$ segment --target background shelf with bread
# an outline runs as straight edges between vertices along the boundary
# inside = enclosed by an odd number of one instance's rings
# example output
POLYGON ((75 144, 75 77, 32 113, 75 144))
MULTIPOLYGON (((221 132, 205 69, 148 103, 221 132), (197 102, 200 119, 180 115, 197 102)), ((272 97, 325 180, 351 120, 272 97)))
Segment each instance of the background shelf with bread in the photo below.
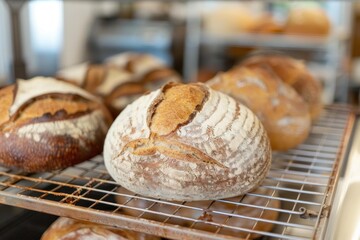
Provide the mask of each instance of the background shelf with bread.
POLYGON ((194 76, 200 71, 213 69, 222 70, 240 59, 253 50, 260 49, 285 51, 292 55, 305 60, 313 73, 319 79, 324 88, 322 97, 324 102, 330 103, 336 100, 344 101, 346 90, 343 76, 348 74, 346 62, 349 56, 349 50, 351 18, 346 15, 350 6, 336 2, 321 3, 307 2, 284 3, 280 1, 279 3, 262 4, 258 2, 252 3, 243 3, 229 2, 223 4, 219 3, 211 9, 202 9, 194 3, 193 8, 199 7, 198 12, 193 11, 187 23, 193 28, 193 38, 188 41, 189 52, 187 58, 191 61, 185 70, 185 76, 194 76))
MULTIPOLYGON (((27 230, 31 239, 64 239, 327 239, 330 233, 329 220, 337 211, 341 168, 345 166, 347 150, 352 149, 352 132, 356 127, 357 112, 352 105, 328 104, 338 100, 335 89, 343 70, 339 61, 347 55, 348 32, 337 29, 329 16, 331 6, 342 6, 337 12, 344 11, 351 5, 305 3, 294 5, 286 3, 220 3, 216 2, 126 3, 111 2, 103 4, 95 2, 78 6, 103 6, 99 12, 105 16, 92 16, 83 56, 54 65, 29 69, 27 78, 19 79, 0 89, 0 216, 12 216, 0 221, 0 239, 20 239, 27 235, 26 231, 16 231, 14 227, 28 229, 39 215, 45 219, 36 230, 27 230), (313 69, 322 69, 332 78, 326 79, 313 69), (40 212, 29 217, 28 212, 19 208, 40 212), (320 63, 308 64, 311 57, 320 63), (60 217, 56 221, 46 213, 60 217), (266 50, 253 51, 260 47, 266 50)), ((69 13, 64 2, 64 13, 69 13)), ((42 61, 34 58, 36 65, 42 61)))

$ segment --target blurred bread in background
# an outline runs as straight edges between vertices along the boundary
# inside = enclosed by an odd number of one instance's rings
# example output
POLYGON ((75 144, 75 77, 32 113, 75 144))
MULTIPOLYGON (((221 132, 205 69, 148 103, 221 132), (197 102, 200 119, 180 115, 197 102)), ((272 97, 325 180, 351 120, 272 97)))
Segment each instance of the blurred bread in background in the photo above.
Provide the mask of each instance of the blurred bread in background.
POLYGON ((180 82, 181 78, 174 70, 166 66, 160 59, 148 54, 144 54, 128 52, 116 55, 108 59, 105 64, 96 64, 84 63, 61 70, 57 73, 57 78, 77 85, 94 94, 101 97, 106 105, 115 117, 129 104, 139 97, 146 93, 157 89, 167 82, 180 82))
POLYGON ((318 35, 322 36, 330 34, 331 29, 331 24, 329 19, 326 13, 322 8, 313 6, 309 7, 293 7, 289 12, 288 17, 285 23, 284 30, 285 34, 306 35, 318 35))

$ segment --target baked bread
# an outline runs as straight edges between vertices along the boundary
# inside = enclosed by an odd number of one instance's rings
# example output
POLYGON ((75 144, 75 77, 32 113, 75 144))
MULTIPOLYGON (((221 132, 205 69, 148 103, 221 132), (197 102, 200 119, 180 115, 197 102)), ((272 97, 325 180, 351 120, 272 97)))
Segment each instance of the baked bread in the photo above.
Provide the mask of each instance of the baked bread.
POLYGON ((159 88, 164 84, 171 81, 180 82, 181 80, 177 73, 173 70, 167 67, 158 59, 150 55, 145 54, 127 53, 123 53, 108 59, 105 65, 98 65, 85 63, 64 69, 57 73, 57 78, 63 80, 73 83, 102 98, 107 106, 115 117, 120 113, 122 109, 146 92, 155 90, 159 88))
POLYGON ((263 14, 257 18, 256 24, 254 25, 252 29, 249 29, 250 32, 257 33, 269 34, 270 33, 280 33, 283 31, 283 27, 275 21, 275 19, 269 13, 265 13, 263 14))
POLYGON ((320 83, 314 78, 308 70, 303 62, 287 56, 279 54, 265 54, 261 55, 256 55, 249 58, 242 62, 240 66, 257 66, 266 65, 270 67, 274 73, 278 75, 280 79, 294 88, 297 92, 305 101, 308 104, 310 113, 313 120, 317 118, 320 114, 323 107, 321 98, 322 90, 320 83))
MULTIPOLYGON (((129 197, 135 194, 123 188, 118 189, 119 195, 116 196, 116 200, 119 204, 126 205, 121 210, 123 214, 137 217, 141 214, 142 218, 163 222, 167 218, 166 214, 179 216, 179 218, 173 217, 166 222, 168 223, 188 227, 195 221, 202 220, 208 220, 214 223, 222 224, 227 220, 225 225, 258 231, 269 232, 273 227, 273 223, 268 221, 276 221, 279 215, 276 209, 280 209, 280 201, 275 198, 277 194, 272 194, 273 190, 261 187, 253 191, 257 196, 251 195, 240 196, 227 199, 223 201, 204 201, 188 202, 183 204, 189 208, 183 207, 179 209, 178 204, 174 205, 161 203, 153 204, 155 202, 129 197), (226 214, 218 214, 215 212, 230 213, 234 216, 228 219, 226 214), (150 212, 143 214, 143 209, 147 209, 159 213, 157 214, 150 212), (263 207, 275 209, 274 210, 266 209, 265 211, 263 207), (203 209, 203 211, 197 210, 193 207, 203 209), (193 219, 193 221, 186 220, 185 218, 189 219, 193 219), (254 218, 260 219, 260 221, 255 220, 254 218), (270 200, 268 196, 273 196, 270 200), (236 205, 240 203, 243 205, 236 205)), ((223 228, 219 234, 231 235, 241 238, 247 238, 248 232, 244 231, 240 231, 229 228, 223 228)), ((197 229, 213 232, 217 230, 214 225, 199 222, 195 225, 197 229)), ((260 237, 259 233, 249 233, 249 240, 260 237)))
POLYGON ((168 83, 162 88, 140 98, 126 108, 117 118, 107 134, 104 147, 104 162, 109 173, 119 184, 132 191, 147 196, 169 200, 188 201, 218 199, 240 195, 255 188, 261 183, 268 171, 271 161, 271 151, 269 141, 263 126, 254 114, 246 107, 238 103, 233 99, 200 83, 186 85, 173 83, 168 83))
POLYGON ((8 167, 15 167, 30 172, 55 170, 69 166, 89 159, 102 152, 105 135, 112 122, 111 115, 99 99, 84 90, 67 83, 44 77, 37 77, 29 80, 19 80, 14 84, 0 90, 0 163, 8 167))
POLYGON ((331 24, 329 19, 325 11, 319 7, 295 7, 297 8, 292 8, 289 12, 285 25, 284 29, 286 34, 302 35, 309 36, 324 36, 328 35, 331 29, 331 24))
POLYGON ((123 229, 115 228, 94 223, 80 221, 64 217, 60 217, 47 229, 42 236, 40 240, 160 240, 160 238, 158 237, 123 229))
POLYGON ((219 74, 207 83, 212 88, 227 94, 249 107, 257 116, 263 124, 269 137, 272 149, 279 151, 284 151, 295 147, 306 139, 309 133, 311 122, 306 103, 303 100, 290 86, 280 80, 273 74, 269 68, 258 66, 252 67, 239 67, 224 73, 219 74))

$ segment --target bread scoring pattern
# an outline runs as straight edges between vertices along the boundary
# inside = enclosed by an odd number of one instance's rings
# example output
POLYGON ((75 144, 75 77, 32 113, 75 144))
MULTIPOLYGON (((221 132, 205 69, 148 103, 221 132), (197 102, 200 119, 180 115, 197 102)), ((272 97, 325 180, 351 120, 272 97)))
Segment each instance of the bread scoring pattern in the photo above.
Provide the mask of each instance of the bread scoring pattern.
POLYGON ((147 196, 158 197, 171 200, 193 200, 216 199, 238 195, 253 189, 264 179, 271 162, 271 153, 267 136, 262 125, 253 113, 244 106, 240 105, 232 98, 210 89, 202 84, 191 84, 187 85, 167 84, 161 89, 142 97, 126 108, 118 117, 108 132, 104 148, 104 156, 106 167, 113 178, 125 187, 133 191, 147 196), (178 98, 173 104, 171 101, 178 98))
POLYGON ((70 84, 50 78, 37 77, 30 80, 18 80, 16 84, 0 90, 0 99, 5 99, 7 104, 2 105, 0 112, 8 116, 0 122, 0 162, 7 166, 20 168, 26 171, 43 171, 57 169, 83 161, 101 152, 103 140, 112 120, 110 114, 101 103, 99 99, 85 91, 70 84))

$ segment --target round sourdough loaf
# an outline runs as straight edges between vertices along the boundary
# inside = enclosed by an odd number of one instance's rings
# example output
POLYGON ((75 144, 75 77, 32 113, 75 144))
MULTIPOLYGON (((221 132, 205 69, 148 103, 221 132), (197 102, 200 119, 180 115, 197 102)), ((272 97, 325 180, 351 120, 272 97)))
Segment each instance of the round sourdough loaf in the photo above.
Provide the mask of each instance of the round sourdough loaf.
POLYGON ((284 82, 288 84, 295 89, 297 93, 301 96, 308 105, 311 116, 312 119, 316 119, 320 114, 323 106, 321 98, 322 89, 320 84, 311 74, 308 70, 303 62, 287 56, 280 54, 265 54, 263 55, 256 55, 245 60, 240 66, 263 66, 265 65, 271 68, 274 73, 284 82))
POLYGON ((96 97, 77 87, 51 78, 38 77, 28 80, 19 80, 14 84, 0 90, 0 163, 6 166, 19 168, 29 172, 54 170, 66 167, 88 159, 102 152, 105 135, 112 121, 111 115, 96 97))
POLYGON ((183 207, 178 208, 180 203, 172 202, 154 204, 154 201, 142 199, 144 198, 131 197, 135 194, 121 187, 116 191, 119 193, 115 198, 118 203, 126 206, 120 209, 124 214, 137 217, 141 214, 142 218, 163 222, 169 214, 173 216, 176 211, 176 215, 166 222, 168 223, 188 227, 192 225, 197 220, 196 229, 214 232, 217 230, 217 226, 210 224, 213 223, 245 229, 241 231, 234 229, 223 227, 219 233, 220 234, 230 235, 245 239, 249 233, 249 239, 259 238, 262 234, 258 233, 250 233, 245 230, 266 232, 271 231, 274 225, 273 221, 278 219, 281 203, 276 197, 278 196, 277 192, 271 189, 260 187, 248 194, 239 196, 218 201, 198 201, 182 203, 183 207), (144 209, 149 209, 154 212, 143 213, 144 209), (212 223, 201 222, 201 219, 212 223), (231 218, 227 217, 231 214, 231 218))
POLYGON ((168 82, 179 82, 182 80, 175 71, 169 68, 157 58, 147 54, 127 53, 123 53, 109 58, 106 64, 102 65, 91 64, 85 63, 60 70, 57 74, 57 78, 70 82, 102 98, 115 117, 130 103, 147 92, 155 90, 159 88, 164 84, 168 82))
POLYGON ((136 232, 129 230, 114 228, 107 226, 94 223, 80 221, 64 217, 60 217, 47 229, 42 236, 40 240, 160 240, 160 238, 158 237, 136 232))
POLYGON ((238 103, 232 98, 214 90, 200 83, 187 85, 170 83, 160 89, 140 98, 130 105, 120 114, 111 127, 106 137, 104 149, 104 159, 106 167, 113 178, 127 189, 146 196, 171 200, 206 200, 223 198, 240 195, 255 188, 261 183, 268 171, 271 161, 271 151, 269 141, 263 126, 254 114, 246 107, 238 103))
POLYGON ((249 107, 258 117, 263 124, 267 132, 273 150, 283 151, 295 147, 306 139, 309 133, 311 124, 310 116, 308 112, 308 108, 306 104, 300 96, 290 86, 278 79, 276 75, 272 74, 271 69, 260 66, 252 67, 238 67, 225 73, 219 74, 207 83, 212 88, 227 94, 249 107))

